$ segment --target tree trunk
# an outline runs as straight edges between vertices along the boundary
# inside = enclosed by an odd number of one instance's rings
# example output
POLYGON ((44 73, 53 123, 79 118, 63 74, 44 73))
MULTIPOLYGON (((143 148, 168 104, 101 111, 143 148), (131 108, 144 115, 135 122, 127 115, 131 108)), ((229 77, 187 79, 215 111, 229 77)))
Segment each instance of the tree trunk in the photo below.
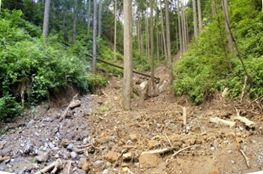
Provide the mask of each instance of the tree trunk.
POLYGON ((76 40, 76 38, 77 32, 76 30, 77 26, 77 0, 74 0, 74 5, 73 20, 73 31, 72 38, 73 44, 76 40))
POLYGON ((1 9, 2 1, 0 0, 0 12, 1 14, 1 9))
POLYGON ((234 42, 231 36, 230 25, 230 20, 228 10, 228 1, 226 0, 221 0, 222 4, 223 11, 224 15, 225 27, 227 38, 228 44, 228 48, 230 52, 233 52, 233 46, 234 42))
MULTIPOLYGON (((154 23, 153 10, 153 4, 154 6, 153 2, 154 4, 153 0, 151 1, 150 10, 150 41, 151 53, 151 57, 150 55, 151 59, 151 85, 153 86, 151 86, 153 90, 151 91, 154 92, 155 87, 154 83, 155 85, 154 78, 154 36, 153 32, 154 26, 153 21, 154 23)), ((154 93, 153 94, 154 96, 154 93)))
POLYGON ((99 23, 98 21, 98 36, 101 37, 102 29, 101 27, 102 23, 102 0, 99 1, 99 6, 98 19, 99 23))
POLYGON ((97 33, 97 0, 94 0, 93 15, 93 52, 92 67, 92 72, 95 73, 96 73, 96 62, 97 52, 96 48, 97 49, 96 45, 97 33))
POLYGON ((200 0, 197 0, 198 15, 198 19, 199 33, 201 32, 202 28, 202 13, 200 0))
POLYGON ((90 21, 91 11, 91 0, 88 0, 88 10, 87 14, 88 22, 87 20, 88 24, 88 33, 90 33, 90 27, 91 23, 90 25, 91 19, 90 21))
POLYGON ((131 102, 132 82, 132 24, 132 0, 123 0, 124 16, 124 69, 123 88, 123 109, 126 110, 130 110, 131 108, 131 102))
POLYGON ((180 10, 180 4, 179 0, 177 2, 177 7, 178 13, 177 11, 178 15, 178 29, 179 41, 180 53, 180 57, 182 55, 183 51, 183 42, 182 31, 182 27, 181 16, 180 12, 181 8, 180 10))
POLYGON ((168 60, 167 47, 166 40, 165 29, 164 22, 164 18, 163 14, 162 9, 160 10, 161 16, 161 27, 162 33, 163 43, 163 47, 164 51, 165 59, 168 60))
POLYGON ((215 17, 216 13, 216 7, 215 0, 211 0, 211 9, 212 17, 215 17))
POLYGON ((117 52, 116 54, 117 49, 116 51, 117 47, 117 0, 115 0, 114 3, 114 58, 116 61, 116 56, 117 52))
POLYGON ((150 40, 149 25, 149 19, 150 18, 146 17, 146 39, 147 53, 147 57, 149 61, 150 59, 150 40))
POLYGON ((50 5, 51 0, 45 0, 45 8, 44 15, 43 30, 43 34, 45 42, 46 44, 47 42, 48 35, 49 21, 50 5))
POLYGON ((172 65, 171 50, 170 32, 170 26, 169 13, 168 0, 165 0, 165 8, 166 24, 166 33, 167 49, 167 57, 168 55, 167 64, 170 72, 169 74, 169 79, 171 84, 172 82, 172 65))
POLYGON ((193 10, 193 17, 194 31, 194 37, 197 38, 198 34, 197 18, 196 4, 196 0, 192 0, 193 10))

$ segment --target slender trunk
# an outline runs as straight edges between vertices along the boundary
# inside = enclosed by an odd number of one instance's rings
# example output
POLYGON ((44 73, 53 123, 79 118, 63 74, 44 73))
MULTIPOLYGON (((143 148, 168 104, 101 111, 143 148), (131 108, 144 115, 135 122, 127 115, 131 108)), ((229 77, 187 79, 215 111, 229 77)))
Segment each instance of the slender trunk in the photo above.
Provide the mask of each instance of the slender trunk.
MULTIPOLYGON (((155 85, 154 84, 154 36, 153 32, 154 26, 153 21, 154 23, 153 10, 153 2, 154 4, 153 0, 151 1, 150 12, 150 39, 151 55, 151 81, 152 88, 153 90, 155 85)), ((153 91, 154 93, 154 90, 153 91)))
POLYGON ((197 38, 198 34, 197 18, 196 4, 196 0, 192 0, 193 10, 193 17, 194 31, 194 37, 197 38))
POLYGON ((43 30, 43 34, 45 43, 47 43, 48 34, 49 22, 50 5, 51 0, 45 0, 45 8, 44 15, 43 30))
POLYGON ((140 22, 140 18, 138 15, 137 28, 137 37, 138 41, 137 39, 137 45, 140 56, 141 54, 141 45, 140 47, 141 40, 140 42, 141 38, 140 36, 141 36, 140 22))
POLYGON ((162 33, 163 43, 163 47, 164 51, 165 59, 168 60, 167 48, 166 41, 165 29, 163 28, 165 28, 164 23, 164 18, 163 14, 162 9, 160 10, 161 16, 161 27, 162 33))
POLYGON ((97 32, 97 0, 94 0, 94 2, 93 6, 94 4, 93 11, 94 9, 93 14, 93 52, 92 67, 92 72, 95 73, 96 73, 96 62, 97 52, 96 48, 97 50, 96 46, 97 32))
POLYGON ((231 36, 230 26, 227 25, 230 25, 230 22, 228 10, 228 4, 227 0, 223 0, 221 1, 222 3, 223 11, 224 15, 225 27, 227 38, 228 44, 228 48, 230 52, 233 52, 233 40, 231 36))
POLYGON ((177 2, 177 7, 178 13, 177 11, 178 15, 178 26, 179 40, 180 53, 180 57, 182 55, 183 51, 183 46, 182 31, 182 25, 181 20, 180 5, 179 0, 177 2))
POLYGON ((102 23, 102 0, 99 1, 99 5, 98 20, 98 36, 101 37, 102 29, 101 27, 102 23))
POLYGON ((150 18, 146 17, 146 41, 147 51, 147 55, 148 61, 150 58, 150 40, 149 25, 149 19, 150 18))
POLYGON ((88 27, 88 33, 90 33, 90 27, 91 23, 90 25, 91 19, 90 21, 91 17, 90 19, 91 13, 91 0, 88 0, 88 10, 87 14, 88 22, 87 20, 88 25, 87 23, 88 27))
POLYGON ((132 24, 131 26, 132 20, 132 0, 125 0, 123 1, 124 11, 124 69, 123 88, 123 109, 126 110, 130 110, 131 108, 131 102, 132 82, 132 24))
POLYGON ((2 1, 0 0, 0 14, 1 12, 1 7, 2 1))
POLYGON ((117 0, 115 0, 114 5, 114 58, 116 61, 116 56, 117 52, 116 54, 117 49, 116 51, 117 47, 117 0))
POLYGON ((182 44, 183 52, 184 54, 186 50, 185 48, 186 42, 185 26, 185 16, 183 6, 182 8, 182 13, 181 17, 182 25, 182 37, 183 43, 182 41, 183 46, 182 44))
POLYGON ((202 28, 202 13, 200 0, 197 0, 198 15, 198 19, 199 33, 201 32, 202 28))
POLYGON ((74 0, 74 5, 73 20, 73 31, 72 38, 73 44, 76 40, 76 38, 77 32, 76 30, 77 26, 77 0, 74 0))
POLYGON ((169 74, 169 79, 171 84, 172 82, 172 65, 171 50, 170 32, 170 26, 169 13, 168 0, 165 0, 165 7, 166 23, 166 33, 167 49, 167 53, 168 57, 167 64, 170 72, 169 74))
POLYGON ((211 0, 211 9, 212 17, 214 18, 216 14, 216 7, 215 0, 211 0))

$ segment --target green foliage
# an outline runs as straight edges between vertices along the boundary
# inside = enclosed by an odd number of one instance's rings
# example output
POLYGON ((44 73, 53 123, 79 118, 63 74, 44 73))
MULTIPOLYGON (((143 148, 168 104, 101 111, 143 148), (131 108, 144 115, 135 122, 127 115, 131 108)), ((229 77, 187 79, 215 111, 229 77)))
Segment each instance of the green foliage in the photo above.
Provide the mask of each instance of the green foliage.
POLYGON ((84 80, 87 81, 88 85, 89 83, 89 91, 94 92, 96 89, 101 88, 106 86, 107 82, 106 78, 100 75, 88 74, 87 77, 86 75, 84 80))
MULTIPOLYGON (((234 55, 229 54, 226 48, 226 38, 222 16, 222 14, 218 14, 218 16, 209 24, 204 28, 198 39, 194 41, 190 49, 174 67, 174 71, 175 79, 173 83, 173 88, 176 95, 186 95, 190 97, 194 103, 198 104, 202 102, 217 91, 222 91, 227 88, 228 90, 229 97, 233 98, 237 97, 241 94, 244 83, 244 78, 245 74, 239 59, 234 55)), ((263 14, 258 11, 255 8, 253 0, 236 0, 230 2, 232 29, 238 43, 239 48, 246 67, 252 79, 252 83, 247 92, 252 99, 263 95, 263 91, 262 87, 263 83, 263 39, 263 27, 262 22, 263 18, 263 14)))
POLYGON ((76 44, 78 46, 71 46, 66 49, 65 46, 58 42, 58 40, 55 35, 49 38, 49 44, 47 47, 40 38, 34 36, 39 36, 38 28, 21 19, 21 11, 15 11, 11 13, 5 11, 0 20, 0 114, 1 112, 0 120, 16 116, 21 111, 18 102, 21 102, 21 93, 25 93, 26 102, 35 104, 48 98, 51 91, 58 91, 68 86, 73 86, 83 92, 90 90, 94 90, 97 86, 103 86, 105 80, 98 77, 87 76, 86 66, 88 62, 86 59, 87 49, 84 49, 85 45, 81 43, 81 41, 76 44))
POLYGON ((3 96, 5 97, 0 98, 0 120, 6 120, 12 118, 16 116, 22 111, 22 107, 17 103, 13 97, 7 96, 3 96))

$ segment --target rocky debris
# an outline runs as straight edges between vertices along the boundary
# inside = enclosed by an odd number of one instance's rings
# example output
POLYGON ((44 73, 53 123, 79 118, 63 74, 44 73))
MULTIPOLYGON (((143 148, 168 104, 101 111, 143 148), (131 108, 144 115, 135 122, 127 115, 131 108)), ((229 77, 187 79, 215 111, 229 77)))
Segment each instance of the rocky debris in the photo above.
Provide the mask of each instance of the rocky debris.
POLYGON ((81 101, 79 100, 74 100, 71 104, 70 102, 69 108, 72 110, 76 108, 76 107, 80 107, 81 105, 81 101))
POLYGON ((150 168, 157 167, 161 161, 160 155, 159 154, 147 153, 142 153, 139 158, 140 167, 145 168, 150 168))
POLYGON ((90 162, 85 158, 83 159, 81 159, 79 163, 80 168, 87 173, 90 171, 91 167, 90 162))
POLYGON ((112 151, 109 152, 104 156, 105 160, 109 161, 110 163, 114 163, 115 162, 119 159, 120 155, 119 153, 112 151))
POLYGON ((93 162, 93 166, 96 168, 100 168, 104 165, 104 161, 100 160, 95 160, 97 161, 93 162))
POLYGON ((124 161, 128 161, 133 159, 134 157, 134 155, 130 152, 126 153, 125 152, 122 156, 124 161))
POLYGON ((45 162, 47 162, 49 158, 49 152, 39 152, 38 156, 35 157, 36 161, 40 163, 45 162))
POLYGON ((77 160, 78 158, 78 154, 76 152, 72 151, 70 154, 70 155, 73 160, 77 160))

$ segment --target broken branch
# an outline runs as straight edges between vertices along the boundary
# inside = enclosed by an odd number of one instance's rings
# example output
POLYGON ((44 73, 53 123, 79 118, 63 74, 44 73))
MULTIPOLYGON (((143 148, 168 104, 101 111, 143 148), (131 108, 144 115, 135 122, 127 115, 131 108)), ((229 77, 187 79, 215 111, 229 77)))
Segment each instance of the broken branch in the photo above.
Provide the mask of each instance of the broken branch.
POLYGON ((237 124, 235 122, 221 119, 222 118, 214 117, 212 118, 210 118, 210 122, 213 123, 221 125, 225 125, 231 127, 233 127, 237 124))
POLYGON ((58 159, 52 163, 41 170, 35 173, 36 174, 41 174, 46 173, 51 171, 51 174, 55 174, 63 165, 63 163, 61 159, 58 159))

